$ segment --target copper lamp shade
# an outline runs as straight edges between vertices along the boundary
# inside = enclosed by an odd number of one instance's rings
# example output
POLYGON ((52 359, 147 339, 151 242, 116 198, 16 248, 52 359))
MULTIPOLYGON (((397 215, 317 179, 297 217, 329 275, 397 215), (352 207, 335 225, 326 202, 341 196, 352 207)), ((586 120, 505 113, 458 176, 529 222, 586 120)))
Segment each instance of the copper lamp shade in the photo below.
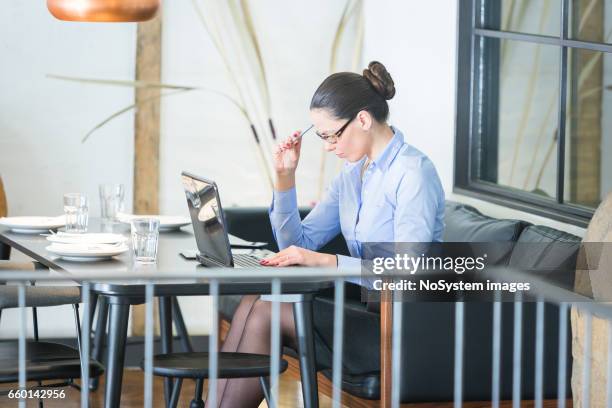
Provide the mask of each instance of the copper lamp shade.
POLYGON ((47 6, 52 15, 61 20, 89 22, 135 22, 148 20, 154 17, 160 5, 160 0, 47 0, 47 6))

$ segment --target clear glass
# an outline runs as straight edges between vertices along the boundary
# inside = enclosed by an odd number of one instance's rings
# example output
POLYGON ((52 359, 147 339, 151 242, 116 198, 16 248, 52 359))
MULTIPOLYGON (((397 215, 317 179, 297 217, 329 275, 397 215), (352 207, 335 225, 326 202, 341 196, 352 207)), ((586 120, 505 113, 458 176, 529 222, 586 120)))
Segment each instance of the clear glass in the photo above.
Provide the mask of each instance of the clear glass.
POLYGON ((86 195, 79 193, 68 193, 64 195, 64 211, 66 219, 66 223, 65 228, 66 232, 77 233, 83 233, 87 231, 88 221, 88 201, 86 195))
POLYGON ((485 14, 483 17, 482 27, 490 29, 497 30, 552 36, 556 37, 560 36, 561 6, 561 0, 502 0, 496 1, 482 0, 485 14))
POLYGON ((474 171, 478 179, 554 199, 556 195, 557 164, 559 87, 559 47, 516 41, 492 39, 483 39, 483 61, 476 108, 478 113, 475 125, 477 141, 476 145, 479 168, 474 171))
POLYGON ((116 221, 118 213, 122 212, 124 209, 124 205, 125 189, 123 184, 103 184, 99 186, 99 188, 101 215, 102 220, 116 221))
POLYGON ((131 221, 131 234, 135 261, 142 263, 156 263, 157 258, 159 235, 159 220, 152 218, 139 218, 131 221))
POLYGON ((568 71, 567 100, 564 201, 590 208, 596 208, 607 193, 612 190, 612 119, 610 114, 612 107, 612 54, 580 49, 570 49, 568 53, 568 71))
POLYGON ((612 43, 612 0, 572 0, 570 10, 570 37, 577 40, 601 43, 612 43))

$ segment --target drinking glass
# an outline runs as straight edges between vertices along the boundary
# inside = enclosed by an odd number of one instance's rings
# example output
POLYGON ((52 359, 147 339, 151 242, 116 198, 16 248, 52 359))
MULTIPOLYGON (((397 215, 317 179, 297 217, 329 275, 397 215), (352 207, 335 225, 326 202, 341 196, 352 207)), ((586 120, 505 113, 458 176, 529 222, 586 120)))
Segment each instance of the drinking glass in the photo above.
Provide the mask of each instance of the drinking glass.
POLYGON ((159 220, 154 218, 140 218, 131 220, 131 234, 135 261, 142 263, 155 263, 157 259, 159 232, 159 220))
POLYGON ((122 212, 124 207, 124 202, 125 190, 123 184, 101 184, 99 187, 101 214, 101 218, 104 220, 116 221, 118 213, 122 212))
POLYGON ((64 211, 66 220, 65 231, 73 233, 83 233, 87 231, 88 219, 88 201, 86 195, 79 193, 69 193, 64 195, 64 211))

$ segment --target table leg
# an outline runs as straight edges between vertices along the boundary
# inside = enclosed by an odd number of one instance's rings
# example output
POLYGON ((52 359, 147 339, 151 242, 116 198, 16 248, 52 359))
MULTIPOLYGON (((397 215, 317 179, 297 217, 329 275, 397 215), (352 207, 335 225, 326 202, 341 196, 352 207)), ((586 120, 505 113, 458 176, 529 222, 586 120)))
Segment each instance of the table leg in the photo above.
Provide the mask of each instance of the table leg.
MULTIPOLYGON (((98 313, 96 321, 95 330, 93 341, 92 353, 91 358, 99 362, 102 362, 104 343, 106 336, 106 332, 108 316, 108 301, 106 297, 98 294, 98 313)), ((90 380, 90 390, 94 391, 98 389, 99 378, 97 377, 90 380)))
POLYGON ((172 296, 172 314, 175 326, 178 334, 180 338, 181 344, 184 352, 193 352, 193 348, 184 320, 178 301, 178 297, 172 296))
POLYGON ((115 408, 120 406, 121 391, 125 352, 129 312, 129 303, 120 303, 120 299, 113 299, 109 299, 110 307, 110 316, 108 340, 108 349, 106 373, 105 400, 105 408, 115 408))
POLYGON ((305 408, 318 408, 318 388, 316 374, 315 355, 313 331, 313 323, 312 296, 304 296, 301 301, 295 302, 293 306, 299 357, 303 399, 305 408))
POLYGON ((98 299, 98 294, 90 291, 89 313, 89 319, 90 325, 93 325, 96 307, 97 307, 98 299))
MULTIPOLYGON (((172 353, 172 297, 165 296, 159 298, 160 332, 162 353, 172 353)), ((173 385, 173 378, 165 377, 164 380, 164 394, 166 406, 169 406, 173 385)))

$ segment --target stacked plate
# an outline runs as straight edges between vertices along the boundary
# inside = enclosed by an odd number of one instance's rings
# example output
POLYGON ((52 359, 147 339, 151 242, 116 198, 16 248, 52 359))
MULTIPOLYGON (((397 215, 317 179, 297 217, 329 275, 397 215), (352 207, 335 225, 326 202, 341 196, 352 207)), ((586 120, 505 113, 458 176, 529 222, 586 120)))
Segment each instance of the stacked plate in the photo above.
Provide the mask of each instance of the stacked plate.
POLYGON ((65 219, 64 215, 56 217, 32 216, 4 217, 0 218, 0 225, 7 227, 12 231, 17 233, 38 234, 54 230, 65 225, 65 219))
POLYGON ((192 224, 190 218, 182 216, 158 215, 136 215, 121 213, 117 214, 117 218, 120 222, 128 224, 134 219, 143 218, 153 218, 158 219, 160 224, 159 229, 162 232, 168 231, 179 230, 181 227, 192 224))
POLYGON ((105 260, 123 253, 129 250, 126 237, 120 234, 104 233, 88 233, 78 234, 59 232, 46 237, 52 244, 46 248, 47 251, 64 259, 72 261, 94 261, 105 260))

